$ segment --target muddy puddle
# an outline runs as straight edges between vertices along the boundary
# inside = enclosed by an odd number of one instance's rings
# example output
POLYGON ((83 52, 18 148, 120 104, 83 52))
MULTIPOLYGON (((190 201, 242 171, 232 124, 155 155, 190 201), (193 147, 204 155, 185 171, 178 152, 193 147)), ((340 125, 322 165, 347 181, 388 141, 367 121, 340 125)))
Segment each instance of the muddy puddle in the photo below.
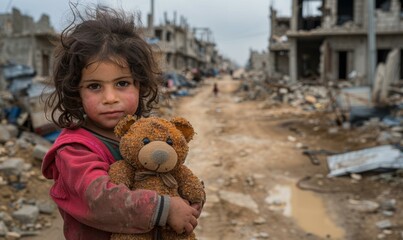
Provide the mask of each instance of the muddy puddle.
POLYGON ((323 200, 316 194, 309 191, 304 191, 298 188, 293 184, 276 185, 270 192, 266 200, 270 205, 271 210, 283 212, 282 214, 295 220, 299 227, 308 233, 310 233, 322 238, 329 239, 343 239, 344 235, 344 230, 335 224, 327 212, 323 200))

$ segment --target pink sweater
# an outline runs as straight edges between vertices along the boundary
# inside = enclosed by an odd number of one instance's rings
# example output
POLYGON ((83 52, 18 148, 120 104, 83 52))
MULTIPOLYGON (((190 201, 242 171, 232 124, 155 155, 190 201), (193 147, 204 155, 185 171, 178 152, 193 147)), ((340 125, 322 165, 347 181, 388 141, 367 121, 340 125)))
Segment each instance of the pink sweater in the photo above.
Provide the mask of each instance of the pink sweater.
POLYGON ((169 210, 169 199, 165 199, 166 204, 160 204, 163 197, 158 195, 155 191, 143 190, 132 191, 122 184, 116 185, 110 182, 108 174, 109 166, 115 161, 107 148, 100 140, 84 129, 70 130, 64 129, 52 147, 43 159, 42 172, 45 177, 55 181, 50 191, 50 195, 57 205, 64 220, 64 235, 67 240, 96 240, 109 239, 111 232, 130 233, 137 233, 148 232, 156 225, 164 226, 166 222, 166 218, 156 223, 156 212, 161 211, 165 212, 169 210))

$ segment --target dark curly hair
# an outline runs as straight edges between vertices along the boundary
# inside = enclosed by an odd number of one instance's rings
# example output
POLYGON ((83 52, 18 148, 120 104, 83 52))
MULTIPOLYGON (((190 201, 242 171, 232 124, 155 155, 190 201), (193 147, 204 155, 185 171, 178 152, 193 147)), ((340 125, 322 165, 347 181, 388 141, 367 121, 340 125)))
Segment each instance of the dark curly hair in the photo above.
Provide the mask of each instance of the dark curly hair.
POLYGON ((73 21, 60 35, 60 39, 57 43, 54 54, 55 58, 51 80, 55 87, 54 91, 45 101, 45 112, 51 108, 51 120, 58 126, 62 128, 78 128, 84 124, 85 117, 79 92, 79 87, 82 69, 91 61, 98 61, 109 60, 121 65, 127 63, 133 78, 140 85, 139 104, 136 114, 139 117, 148 115, 158 101, 158 87, 161 81, 161 71, 157 63, 155 53, 150 45, 144 40, 140 27, 136 25, 136 16, 104 6, 98 5, 88 8, 82 14, 77 10, 77 6, 71 5, 73 16, 73 21))

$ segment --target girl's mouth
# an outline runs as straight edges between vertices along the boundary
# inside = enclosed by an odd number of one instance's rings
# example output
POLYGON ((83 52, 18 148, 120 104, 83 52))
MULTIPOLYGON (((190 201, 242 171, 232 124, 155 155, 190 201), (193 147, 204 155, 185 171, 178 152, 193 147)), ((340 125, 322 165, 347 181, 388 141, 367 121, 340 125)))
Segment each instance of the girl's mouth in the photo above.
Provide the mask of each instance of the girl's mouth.
POLYGON ((103 116, 110 117, 120 117, 125 113, 121 111, 112 111, 110 112, 106 112, 102 113, 103 116))

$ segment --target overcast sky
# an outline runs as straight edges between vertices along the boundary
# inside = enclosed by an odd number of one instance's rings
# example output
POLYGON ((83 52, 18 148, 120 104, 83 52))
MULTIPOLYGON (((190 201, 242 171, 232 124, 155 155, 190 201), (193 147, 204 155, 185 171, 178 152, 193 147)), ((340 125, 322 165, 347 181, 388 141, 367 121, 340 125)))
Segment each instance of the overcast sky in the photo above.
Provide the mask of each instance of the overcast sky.
MULTIPOLYGON (((266 51, 268 46, 269 26, 269 6, 272 5, 277 9, 280 16, 290 16, 291 10, 291 0, 237 0, 233 1, 217 0, 154 0, 154 9, 155 13, 154 20, 155 25, 161 23, 164 17, 164 12, 167 12, 169 19, 173 19, 174 13, 176 10, 178 20, 180 15, 186 18, 190 27, 207 28, 211 29, 218 51, 223 55, 237 62, 238 64, 243 65, 247 62, 250 49, 261 51, 266 51)), ((17 8, 25 15, 31 16, 37 21, 43 12, 49 15, 52 24, 59 32, 67 23, 65 18, 71 16, 67 0, 0 0, 0 13, 10 12, 13 7, 17 8)), ((75 0, 73 1, 85 5, 89 3, 99 3, 115 7, 121 7, 128 11, 140 11, 143 19, 143 23, 146 24, 146 17, 151 8, 151 0, 75 0)))

